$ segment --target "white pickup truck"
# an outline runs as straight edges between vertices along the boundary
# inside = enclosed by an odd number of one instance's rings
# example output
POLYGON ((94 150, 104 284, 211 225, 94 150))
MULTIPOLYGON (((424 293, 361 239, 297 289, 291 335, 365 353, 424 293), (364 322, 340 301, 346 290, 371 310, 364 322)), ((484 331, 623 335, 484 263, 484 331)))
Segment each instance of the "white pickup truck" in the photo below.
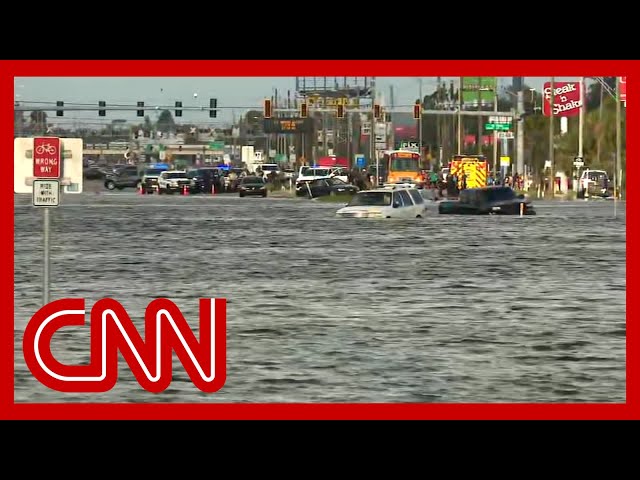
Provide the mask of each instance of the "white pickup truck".
POLYGON ((346 182, 348 182, 347 170, 342 167, 319 167, 301 166, 296 180, 298 184, 323 178, 334 177, 338 178, 346 182))
POLYGON ((158 186, 158 193, 162 194, 167 193, 173 193, 175 192, 182 193, 185 187, 190 191, 193 183, 191 178, 189 178, 187 172, 183 170, 168 170, 161 173, 157 180, 158 186))

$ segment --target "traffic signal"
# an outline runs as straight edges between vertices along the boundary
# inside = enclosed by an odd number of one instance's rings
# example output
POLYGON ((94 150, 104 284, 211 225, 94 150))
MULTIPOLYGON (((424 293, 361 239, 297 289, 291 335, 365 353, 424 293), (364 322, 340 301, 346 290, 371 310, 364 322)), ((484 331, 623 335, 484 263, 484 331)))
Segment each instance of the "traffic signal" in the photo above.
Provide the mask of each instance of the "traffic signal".
POLYGON ((413 108, 413 115, 414 119, 420 119, 421 117, 422 106, 419 100, 416 100, 416 101, 413 108))
POLYGON ((272 117, 272 107, 271 100, 269 99, 265 99, 264 101, 264 105, 263 118, 268 119, 272 117))
POLYGON ((175 104, 176 109, 175 112, 175 117, 181 117, 182 115, 182 109, 181 111, 182 106, 182 102, 180 101, 176 101, 175 104))
POLYGON ((378 104, 374 104, 373 113, 375 119, 379 119, 381 115, 381 106, 378 104))
POLYGON ((144 106, 144 102, 140 101, 137 102, 137 107, 139 108, 137 111, 137 115, 138 117, 142 117, 144 116, 144 112, 143 108, 144 106))
POLYGON ((344 105, 340 104, 338 105, 337 106, 337 118, 344 118, 344 105))
POLYGON ((106 114, 106 110, 104 110, 104 107, 106 107, 106 102, 104 101, 99 101, 99 105, 100 109, 98 111, 99 116, 100 116, 104 117, 106 114))
POLYGON ((210 109, 209 114, 210 118, 216 118, 217 116, 217 109, 216 111, 217 105, 217 100, 216 98, 212 98, 211 100, 210 98, 210 109))
MULTIPOLYGON (((62 107, 64 106, 64 102, 62 101, 57 101, 56 104, 57 107, 62 107)), ((63 116, 63 110, 56 110, 56 116, 63 116)))
POLYGON ((300 106, 300 116, 303 118, 307 118, 308 116, 308 105, 306 102, 302 102, 300 106))

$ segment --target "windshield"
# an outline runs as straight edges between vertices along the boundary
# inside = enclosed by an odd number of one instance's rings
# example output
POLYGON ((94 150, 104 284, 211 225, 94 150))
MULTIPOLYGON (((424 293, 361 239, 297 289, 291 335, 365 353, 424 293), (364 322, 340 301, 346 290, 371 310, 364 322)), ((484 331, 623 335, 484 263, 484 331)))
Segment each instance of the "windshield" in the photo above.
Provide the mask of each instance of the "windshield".
POLYGON ((410 157, 403 157, 393 156, 391 160, 391 170, 398 171, 418 171, 419 167, 418 156, 410 157))
POLYGON ((264 179, 261 177, 257 177, 254 176, 250 177, 244 177, 242 181, 242 183, 246 184, 255 183, 264 183, 264 179))
POLYGON ((164 174, 164 178, 171 179, 177 179, 184 178, 188 178, 186 172, 173 172, 171 173, 166 173, 164 174))
POLYGON ((158 176, 165 170, 157 169, 146 169, 144 172, 145 175, 150 176, 158 176))
POLYGON ((326 181, 331 185, 347 185, 347 183, 342 180, 338 178, 331 178, 326 181))
POLYGON ((508 188, 500 188, 496 189, 492 189, 488 191, 488 201, 493 202, 491 201, 496 201, 509 200, 515 198, 515 193, 512 189, 508 188))
POLYGON ((362 192, 355 195, 348 204, 347 206, 387 206, 391 204, 391 200, 392 196, 391 192, 373 192, 369 191, 367 192, 362 192))
POLYGON ((303 172, 304 177, 305 176, 329 176, 330 174, 330 170, 328 169, 313 169, 311 168, 303 172))

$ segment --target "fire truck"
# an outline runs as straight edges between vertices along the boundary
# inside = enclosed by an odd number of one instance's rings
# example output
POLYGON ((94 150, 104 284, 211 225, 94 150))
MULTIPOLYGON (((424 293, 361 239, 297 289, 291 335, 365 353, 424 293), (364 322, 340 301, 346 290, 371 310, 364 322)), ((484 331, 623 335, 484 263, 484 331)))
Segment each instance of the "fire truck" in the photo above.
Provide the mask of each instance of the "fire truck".
POLYGON ((458 188, 461 188, 461 179, 464 173, 466 179, 466 188, 479 188, 486 187, 489 174, 489 163, 484 155, 454 155, 449 165, 449 175, 456 176, 458 183, 458 188))

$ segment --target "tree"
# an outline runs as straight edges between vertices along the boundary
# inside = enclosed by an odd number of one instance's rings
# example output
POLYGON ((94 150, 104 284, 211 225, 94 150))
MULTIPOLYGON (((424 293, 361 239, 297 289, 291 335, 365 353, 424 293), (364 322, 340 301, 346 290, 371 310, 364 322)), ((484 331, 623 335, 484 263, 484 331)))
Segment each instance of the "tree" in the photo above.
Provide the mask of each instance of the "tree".
POLYGON ((31 130, 35 133, 42 133, 46 131, 47 127, 47 115, 45 111, 39 110, 35 110, 30 113, 30 126, 31 130))
POLYGON ((160 114, 156 123, 156 127, 158 131, 165 133, 167 132, 171 132, 175 131, 175 122, 170 110, 163 110, 160 114))

